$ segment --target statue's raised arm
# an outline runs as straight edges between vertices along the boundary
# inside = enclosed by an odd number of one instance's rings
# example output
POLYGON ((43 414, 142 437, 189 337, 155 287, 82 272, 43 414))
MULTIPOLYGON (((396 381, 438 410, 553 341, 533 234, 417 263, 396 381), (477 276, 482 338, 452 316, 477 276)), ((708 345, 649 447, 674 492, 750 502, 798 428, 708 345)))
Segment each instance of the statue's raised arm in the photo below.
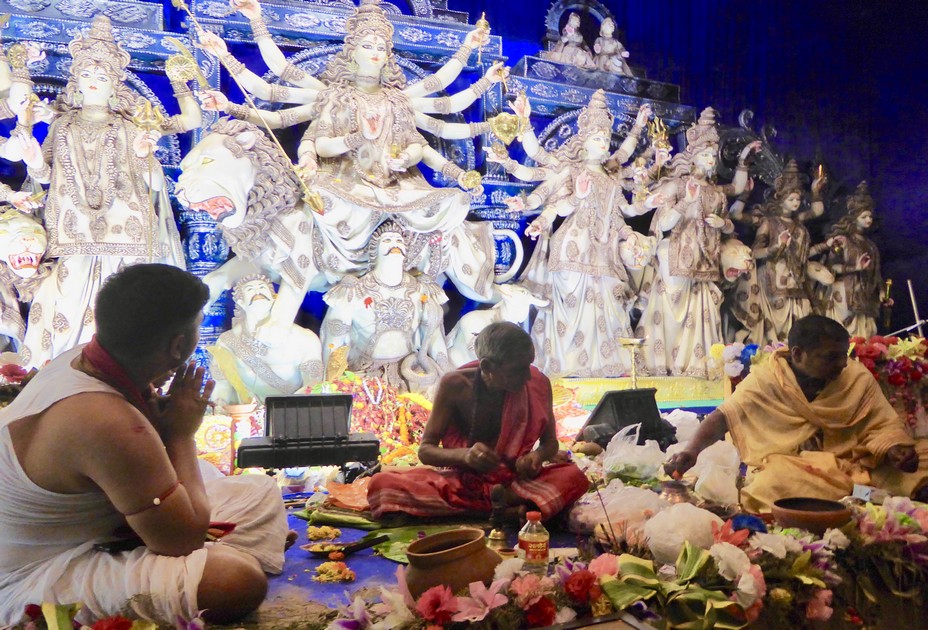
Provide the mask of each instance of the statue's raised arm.
POLYGON ((519 94, 510 106, 520 120, 520 134, 518 138, 527 156, 542 165, 552 165, 557 163, 557 158, 553 155, 542 148, 540 143, 530 123, 531 107, 530 103, 524 92, 519 94))
POLYGON ((299 104, 312 104, 316 99, 322 87, 290 87, 282 85, 270 84, 250 70, 230 53, 224 40, 214 33, 202 30, 198 31, 199 47, 217 58, 233 77, 238 84, 254 96, 269 102, 275 102, 299 104))
POLYGON ((505 81, 509 75, 509 70, 501 61, 493 64, 488 70, 483 77, 474 83, 467 89, 449 96, 436 98, 426 97, 411 98, 414 106, 419 112, 445 114, 463 111, 484 94, 495 84, 505 81))
POLYGON ((262 15, 260 5, 257 0, 230 0, 230 6, 239 12, 250 21, 253 36, 263 60, 270 70, 283 81, 299 87, 317 91, 324 89, 325 84, 288 61, 273 39, 262 15))
POLYGON ((404 91, 407 96, 412 99, 428 96, 444 89, 454 81, 460 74, 475 48, 486 46, 489 41, 489 29, 478 28, 467 34, 463 44, 442 67, 433 74, 407 87, 404 91))

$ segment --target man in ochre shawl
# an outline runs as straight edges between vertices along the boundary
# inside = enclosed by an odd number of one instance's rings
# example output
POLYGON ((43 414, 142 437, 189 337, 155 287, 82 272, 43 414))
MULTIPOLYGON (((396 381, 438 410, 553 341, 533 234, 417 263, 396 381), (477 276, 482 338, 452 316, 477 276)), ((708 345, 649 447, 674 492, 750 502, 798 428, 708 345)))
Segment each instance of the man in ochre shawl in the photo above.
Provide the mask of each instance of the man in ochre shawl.
POLYGON ((777 352, 768 360, 751 368, 751 374, 738 386, 731 397, 705 419, 689 445, 666 464, 667 473, 682 473, 692 467, 700 451, 729 433, 744 462, 756 468, 742 494, 744 508, 753 511, 769 511, 771 504, 781 498, 802 496, 835 499, 851 494, 854 484, 875 485, 894 495, 908 496, 924 502, 928 497, 928 440, 914 440, 867 368, 856 361, 848 361, 849 334, 838 322, 822 316, 811 315, 796 321, 788 334, 788 349, 777 352))
POLYGON ((420 462, 425 465, 402 471, 385 471, 374 476, 369 487, 368 500, 375 517, 398 512, 424 517, 490 513, 495 508, 504 517, 517 518, 528 509, 538 509, 546 520, 557 514, 585 493, 589 484, 584 474, 572 463, 552 463, 558 453, 550 380, 532 365, 534 350, 530 336, 517 325, 507 322, 497 322, 485 328, 477 337, 475 348, 479 360, 442 377, 419 451, 420 462))

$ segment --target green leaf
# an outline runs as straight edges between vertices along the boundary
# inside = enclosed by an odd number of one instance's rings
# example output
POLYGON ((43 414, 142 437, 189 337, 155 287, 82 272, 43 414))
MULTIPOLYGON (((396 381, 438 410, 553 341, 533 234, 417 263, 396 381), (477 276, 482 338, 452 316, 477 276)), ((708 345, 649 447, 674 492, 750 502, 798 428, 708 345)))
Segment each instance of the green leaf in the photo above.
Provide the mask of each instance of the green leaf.
POLYGON ((684 583, 688 582, 694 579, 712 555, 706 550, 693 546, 690 542, 686 541, 683 546, 676 562, 676 569, 679 582, 684 583))
POLYGON ((646 601, 658 593, 655 589, 615 580, 603 583, 601 587, 603 591, 610 600, 617 611, 621 611, 633 604, 640 601, 646 601))
POLYGON ((805 572, 811 565, 811 551, 807 551, 797 557, 790 570, 790 575, 795 576, 805 572))
POLYGON ((388 535, 390 539, 373 547, 375 551, 385 558, 403 564, 409 563, 405 552, 409 545, 424 536, 459 528, 459 525, 434 525, 432 526, 411 526, 383 529, 368 534, 361 540, 366 540, 375 536, 388 535))

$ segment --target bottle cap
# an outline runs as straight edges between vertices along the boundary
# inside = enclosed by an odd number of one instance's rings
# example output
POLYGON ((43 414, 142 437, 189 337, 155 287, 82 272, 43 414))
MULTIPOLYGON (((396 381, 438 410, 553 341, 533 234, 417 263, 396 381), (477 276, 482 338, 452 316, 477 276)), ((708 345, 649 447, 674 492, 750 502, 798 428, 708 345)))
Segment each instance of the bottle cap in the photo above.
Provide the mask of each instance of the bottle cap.
POLYGON ((526 517, 528 521, 541 521, 541 512, 537 511, 530 511, 526 513, 526 517))

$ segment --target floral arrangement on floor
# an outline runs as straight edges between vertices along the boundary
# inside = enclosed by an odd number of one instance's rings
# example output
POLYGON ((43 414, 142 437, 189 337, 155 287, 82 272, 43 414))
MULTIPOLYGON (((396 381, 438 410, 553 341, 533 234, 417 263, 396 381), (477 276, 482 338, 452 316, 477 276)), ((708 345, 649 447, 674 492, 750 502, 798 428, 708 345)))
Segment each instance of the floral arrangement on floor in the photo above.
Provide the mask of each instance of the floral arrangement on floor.
POLYGON ((381 461, 386 464, 418 464, 417 450, 422 434, 432 408, 431 402, 423 396, 415 393, 404 393, 377 377, 369 378, 346 371, 339 379, 319 384, 307 389, 303 393, 348 393, 353 396, 352 417, 352 431, 374 433, 381 442, 381 461))
MULTIPOLYGON (((862 628, 878 618, 878 605, 891 593, 919 604, 928 584, 928 506, 893 497, 882 506, 855 507, 853 519, 843 529, 831 529, 821 538, 803 530, 769 527, 757 516, 739 515, 729 520, 703 521, 711 524, 708 537, 688 530, 679 540, 675 562, 665 563, 655 559, 666 555, 666 537, 661 539, 661 551, 643 537, 644 546, 628 547, 583 560, 559 562, 547 577, 525 572, 519 559, 503 560, 488 585, 477 581, 456 593, 444 585, 433 586, 416 599, 407 591, 403 566, 398 569, 396 587, 382 587, 376 601, 366 601, 358 595, 328 627, 332 630, 435 630, 445 628, 532 628, 624 611, 659 628, 719 628, 735 630, 759 620, 767 627, 808 627, 811 623, 828 621, 839 609, 843 620, 862 628)), ((691 529, 697 520, 680 511, 685 522, 667 523, 674 530, 691 529)))
MULTIPOLYGON (((170 627, 150 621, 137 619, 131 619, 121 615, 115 615, 96 620, 90 625, 85 625, 76 621, 75 617, 82 607, 80 604, 57 605, 50 603, 43 603, 42 605, 32 604, 25 607, 24 615, 27 620, 21 627, 25 630, 157 630, 164 627, 170 627)), ((198 616, 190 620, 178 615, 172 626, 177 630, 204 630, 206 623, 198 616)))
POLYGON ((751 365, 763 360, 768 356, 786 345, 779 343, 766 346, 762 349, 756 344, 744 344, 739 342, 727 345, 720 343, 713 344, 710 348, 708 363, 709 377, 716 380, 725 377, 731 380, 733 387, 749 374, 751 365))
POLYGON ((858 337, 851 338, 854 357, 869 369, 879 383, 887 398, 906 420, 908 427, 915 437, 928 437, 928 379, 923 378, 928 374, 928 340, 915 336, 907 338, 874 336, 869 339, 858 337))
POLYGON ((11 403, 31 378, 37 373, 36 369, 29 371, 22 367, 21 362, 21 358, 18 354, 10 352, 0 353, 0 408, 7 406, 11 403))

